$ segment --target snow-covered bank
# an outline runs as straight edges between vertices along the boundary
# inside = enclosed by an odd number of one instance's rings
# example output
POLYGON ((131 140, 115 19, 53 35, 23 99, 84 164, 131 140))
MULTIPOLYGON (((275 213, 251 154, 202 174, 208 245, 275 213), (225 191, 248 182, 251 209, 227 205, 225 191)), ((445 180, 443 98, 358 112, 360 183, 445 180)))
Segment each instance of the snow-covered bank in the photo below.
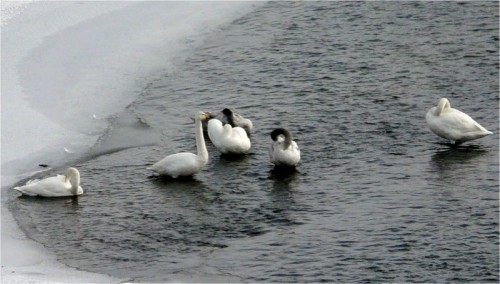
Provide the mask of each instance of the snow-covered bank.
MULTIPOLYGON (((63 165, 83 154, 92 145, 107 126, 106 118, 120 111, 133 100, 152 74, 171 72, 190 48, 196 47, 216 28, 239 17, 260 3, 244 2, 120 2, 46 1, 19 3, 2 1, 1 50, 1 174, 2 196, 17 181, 40 170, 38 163, 45 163, 55 166, 63 165)), ((55 261, 55 256, 40 245, 29 240, 20 232, 6 207, 6 199, 2 198, 1 208, 2 218, 2 282, 116 282, 121 280, 70 269, 55 261)))

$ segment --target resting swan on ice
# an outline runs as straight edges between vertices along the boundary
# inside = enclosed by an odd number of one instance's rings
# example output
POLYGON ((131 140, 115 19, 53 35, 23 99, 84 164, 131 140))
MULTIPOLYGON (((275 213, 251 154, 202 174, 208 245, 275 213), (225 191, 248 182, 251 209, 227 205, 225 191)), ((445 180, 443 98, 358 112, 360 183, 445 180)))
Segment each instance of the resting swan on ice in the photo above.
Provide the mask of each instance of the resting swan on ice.
POLYGON ((79 195, 83 194, 83 190, 80 185, 80 172, 75 168, 71 167, 66 170, 65 175, 59 175, 51 177, 46 178, 41 180, 37 180, 29 181, 26 185, 18 187, 14 187, 14 189, 20 192, 24 195, 32 196, 53 197, 72 196, 79 195))
POLYGON ((292 140, 292 136, 290 132, 283 128, 279 128, 272 131, 270 135, 273 141, 271 145, 270 156, 270 161, 277 166, 295 167, 299 163, 300 159, 300 150, 296 142, 292 140))
POLYGON ((208 161, 208 153, 203 135, 202 126, 202 120, 207 118, 207 114, 200 111, 195 117, 195 130, 197 150, 197 154, 185 152, 170 155, 164 158, 150 167, 148 168, 154 171, 160 175, 164 175, 176 178, 182 176, 191 176, 201 171, 208 161))
POLYGON ((494 133, 487 130, 474 120, 468 115, 456 109, 451 108, 450 102, 445 98, 441 98, 437 106, 438 107, 433 107, 426 113, 426 121, 431 131, 441 137, 455 142, 455 145, 459 145, 464 142, 480 138, 494 133))

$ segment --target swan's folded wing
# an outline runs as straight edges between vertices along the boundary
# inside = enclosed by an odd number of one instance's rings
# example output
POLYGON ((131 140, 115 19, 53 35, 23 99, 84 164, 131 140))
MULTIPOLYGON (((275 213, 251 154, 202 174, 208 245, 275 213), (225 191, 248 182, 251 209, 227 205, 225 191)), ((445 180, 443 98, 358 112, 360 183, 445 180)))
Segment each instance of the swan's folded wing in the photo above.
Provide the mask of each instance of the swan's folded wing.
POLYGON ((69 182, 65 182, 64 176, 59 175, 54 177, 50 177, 45 179, 30 182, 23 186, 13 188, 25 195, 34 196, 43 196, 47 197, 64 196, 68 196, 72 195, 70 191, 71 186, 69 182))
POLYGON ((489 132, 467 114, 457 110, 454 110, 441 117, 443 118, 443 123, 446 123, 447 127, 463 134, 470 132, 489 132))

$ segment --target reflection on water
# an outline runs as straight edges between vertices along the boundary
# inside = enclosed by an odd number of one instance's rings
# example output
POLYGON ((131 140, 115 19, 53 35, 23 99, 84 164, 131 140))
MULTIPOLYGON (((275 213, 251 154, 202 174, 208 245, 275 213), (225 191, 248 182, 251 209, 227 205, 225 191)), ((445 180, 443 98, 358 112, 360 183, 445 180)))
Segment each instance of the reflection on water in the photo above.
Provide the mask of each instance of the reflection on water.
POLYGON ((461 163, 465 163, 469 161, 474 159, 479 158, 488 154, 488 149, 480 146, 471 146, 467 147, 451 148, 447 149, 438 151, 432 155, 432 161, 436 166, 442 170, 446 170, 447 168, 451 168, 454 164, 461 163))
POLYGON ((469 175, 476 175, 484 170, 481 166, 485 157, 491 155, 488 149, 477 146, 470 146, 468 147, 460 147, 456 148, 454 147, 447 149, 437 151, 431 158, 431 166, 438 174, 441 181, 446 182, 451 180, 458 181, 463 181, 467 179, 469 175), (476 159, 479 163, 475 163, 476 159))

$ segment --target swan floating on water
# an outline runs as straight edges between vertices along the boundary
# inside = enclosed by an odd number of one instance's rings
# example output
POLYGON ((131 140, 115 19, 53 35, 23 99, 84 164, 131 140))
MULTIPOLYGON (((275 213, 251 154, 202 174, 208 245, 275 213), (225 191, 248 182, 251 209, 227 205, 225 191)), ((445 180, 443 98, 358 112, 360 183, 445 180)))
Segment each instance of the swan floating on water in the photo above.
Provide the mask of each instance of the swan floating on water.
POLYGON ((455 142, 455 145, 459 145, 464 142, 480 138, 494 133, 487 130, 465 113, 451 107, 449 100, 445 98, 441 98, 437 106, 430 108, 426 115, 426 121, 431 131, 441 137, 455 142))
POLYGON ((200 111, 195 117, 195 130, 196 136, 197 154, 186 152, 178 153, 170 155, 164 158, 150 167, 148 168, 154 171, 160 175, 164 175, 176 178, 182 176, 191 176, 201 171, 208 161, 208 153, 203 135, 202 126, 202 120, 207 118, 207 114, 200 111))
POLYGON ((72 196, 79 195, 83 194, 83 190, 80 185, 80 172, 75 168, 71 167, 66 170, 65 175, 59 175, 38 180, 29 181, 26 185, 18 187, 13 188, 18 191, 24 195, 32 196, 53 197, 72 196))
POLYGON ((221 153, 226 154, 244 154, 248 152, 251 146, 251 143, 246 131, 242 128, 238 126, 232 126, 234 125, 232 112, 228 109, 224 109, 223 113, 228 116, 229 123, 224 125, 219 119, 215 118, 209 119, 207 129, 208 135, 213 144, 221 153))
POLYGON ((207 131, 208 125, 208 121, 214 118, 219 120, 224 124, 230 124, 234 127, 239 127, 243 128, 246 132, 249 137, 253 129, 253 124, 251 120, 245 118, 241 115, 237 113, 233 112, 230 109, 226 108, 224 110, 215 114, 211 112, 204 112, 207 114, 208 118, 202 121, 204 130, 207 131))
POLYGON ((292 136, 290 132, 283 128, 278 128, 273 130, 270 135, 273 141, 271 145, 270 156, 271 162, 277 166, 295 167, 299 163, 300 159, 300 150, 296 142, 292 140, 292 136))

